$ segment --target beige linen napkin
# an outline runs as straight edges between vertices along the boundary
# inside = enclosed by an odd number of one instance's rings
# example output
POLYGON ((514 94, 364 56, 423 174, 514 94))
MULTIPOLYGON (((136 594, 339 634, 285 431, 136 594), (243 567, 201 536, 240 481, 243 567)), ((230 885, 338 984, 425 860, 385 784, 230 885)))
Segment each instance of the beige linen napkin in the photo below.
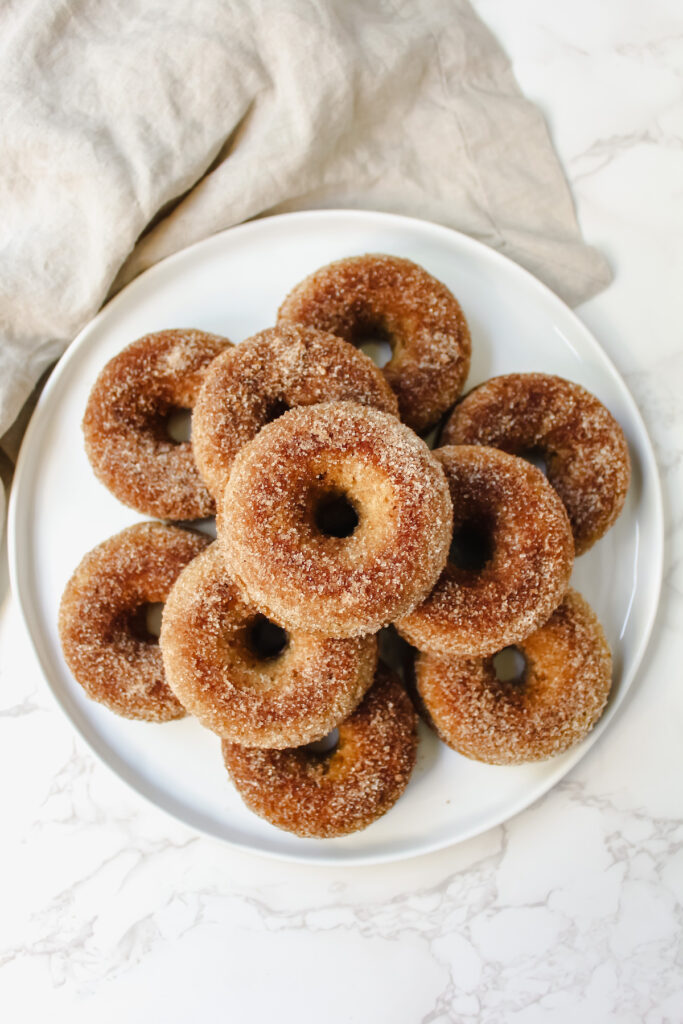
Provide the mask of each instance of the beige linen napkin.
POLYGON ((0 189, 0 436, 9 427, 37 379, 112 292, 160 258, 221 229, 262 214, 313 207, 363 207, 411 214, 455 227, 502 251, 537 274, 570 303, 579 303, 606 285, 610 274, 603 258, 581 241, 568 188, 539 112, 521 96, 503 52, 465 0, 249 0, 5 0, 0 7, 0 106, 3 136, 0 189))

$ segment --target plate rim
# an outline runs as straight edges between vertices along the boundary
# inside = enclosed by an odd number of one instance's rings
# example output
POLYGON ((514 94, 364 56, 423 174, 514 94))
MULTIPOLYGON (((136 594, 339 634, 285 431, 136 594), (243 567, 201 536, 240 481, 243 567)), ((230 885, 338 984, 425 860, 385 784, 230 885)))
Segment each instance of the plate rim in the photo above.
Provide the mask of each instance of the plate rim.
POLYGON ((7 516, 7 537, 10 586, 31 646, 52 697, 94 755, 140 798, 187 827, 244 853, 254 853, 274 860, 311 864, 321 867, 359 867, 402 861, 446 849, 486 832, 517 816, 547 793, 583 759, 626 702, 649 645, 660 605, 664 565, 665 531, 663 493, 655 451, 640 409, 612 358, 577 314, 548 286, 520 264, 482 242, 445 225, 415 217, 372 210, 333 208, 289 212, 255 219, 223 229, 164 258, 132 279, 95 314, 73 339, 59 359, 37 403, 23 437, 9 493, 7 516), (483 825, 474 825, 459 835, 413 844, 412 848, 386 852, 337 854, 331 850, 320 857, 315 851, 287 851, 227 837, 175 811, 167 799, 157 800, 131 777, 116 752, 97 742, 70 711, 51 678, 49 661, 42 652, 42 633, 33 626, 29 595, 24 593, 19 555, 21 496, 29 477, 33 435, 40 429, 45 409, 77 354, 105 317, 175 262, 182 262, 200 249, 218 247, 226 235, 237 236, 263 229, 274 222, 324 220, 333 219, 381 222, 386 226, 430 232, 447 241, 455 237, 459 245, 503 267, 538 290, 567 317, 616 381, 639 431, 644 471, 648 474, 657 531, 650 567, 654 596, 628 672, 621 677, 624 695, 578 746, 561 758, 561 763, 535 786, 499 814, 495 814, 483 825))

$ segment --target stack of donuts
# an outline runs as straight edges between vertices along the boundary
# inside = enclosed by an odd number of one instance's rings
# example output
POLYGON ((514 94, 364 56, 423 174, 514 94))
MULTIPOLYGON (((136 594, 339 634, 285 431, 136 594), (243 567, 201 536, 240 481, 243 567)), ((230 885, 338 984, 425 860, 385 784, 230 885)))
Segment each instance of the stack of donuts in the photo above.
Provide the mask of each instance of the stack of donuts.
POLYGON ((221 739, 224 765, 246 805, 274 825, 303 836, 336 837, 365 827, 389 810, 405 789, 416 760, 418 711, 445 743, 466 757, 505 766, 553 757, 582 739, 602 714, 611 684, 611 655, 600 624, 585 600, 568 586, 575 556, 586 552, 612 525, 624 504, 631 469, 622 429, 600 401, 575 383, 541 373, 512 374, 488 380, 460 398, 470 365, 471 337, 459 303, 447 287, 414 263, 394 256, 368 255, 343 259, 319 270, 295 287, 280 306, 277 323, 234 347, 228 339, 196 330, 167 330, 138 339, 107 363, 92 387, 83 422, 86 452, 96 476, 122 502, 154 520, 133 525, 86 554, 67 584, 60 608, 59 632, 66 661, 88 696, 127 718, 161 723, 190 714, 221 739), (378 636, 388 627, 404 639, 401 672, 378 659, 378 636), (388 341, 392 357, 381 370, 358 348, 369 339, 388 341), (179 410, 192 410, 192 439, 174 441, 168 426, 179 410), (150 629, 149 608, 163 603, 159 637, 150 629), (440 427, 439 446, 432 450, 421 436, 440 427), (215 515, 215 541, 205 528, 215 515))

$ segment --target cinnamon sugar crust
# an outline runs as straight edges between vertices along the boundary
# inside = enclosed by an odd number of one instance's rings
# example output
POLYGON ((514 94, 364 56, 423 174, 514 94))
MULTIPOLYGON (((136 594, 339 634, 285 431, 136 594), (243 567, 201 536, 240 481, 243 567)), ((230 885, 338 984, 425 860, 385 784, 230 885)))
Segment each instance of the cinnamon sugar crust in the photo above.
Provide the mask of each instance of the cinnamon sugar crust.
POLYGON ((165 605, 160 640, 169 685, 187 710, 209 729, 228 740, 249 746, 276 748, 296 746, 320 739, 354 710, 372 682, 377 659, 377 644, 375 636, 343 640, 314 636, 300 630, 290 630, 285 649, 278 656, 263 658, 250 645, 250 629, 259 617, 259 611, 244 598, 227 571, 219 546, 214 543, 180 575, 165 605))
POLYGON ((282 303, 278 315, 278 323, 299 323, 333 333, 356 345, 369 337, 382 337, 392 346, 392 358, 383 368, 384 375, 398 397, 401 419, 416 431, 423 432, 434 426, 455 401, 463 386, 469 371, 471 348, 469 329, 460 305, 447 287, 418 265, 406 259, 382 254, 369 254, 336 261, 318 270, 295 287, 282 303))
POLYGON ((556 376, 538 373, 515 373, 494 378, 475 388, 457 406, 443 431, 442 444, 481 444, 496 447, 514 454, 536 451, 545 458, 548 479, 564 502, 573 530, 576 555, 584 553, 612 526, 623 508, 630 480, 630 459, 627 445, 621 426, 598 399, 579 385, 556 376))
POLYGON ((451 535, 452 511, 448 486, 441 464, 411 430, 383 411, 349 402, 337 402, 291 410, 266 427, 237 454, 217 520, 218 536, 230 570, 258 609, 285 625, 340 637, 374 632, 419 604, 430 591, 446 562, 451 535), (328 499, 346 500, 354 510, 358 526, 347 536, 329 536, 319 528, 317 513, 328 499))
POLYGON ((367 827, 390 809, 406 787, 415 764, 417 748, 417 718, 409 699, 396 677, 385 666, 379 666, 374 684, 356 711, 339 725, 339 741, 336 749, 324 755, 304 748, 281 750, 252 749, 223 741, 222 749, 225 765, 232 780, 245 803, 252 811, 280 828, 304 837, 327 838, 345 835, 367 827))
POLYGON ((433 452, 445 469, 454 510, 454 537, 470 525, 485 531, 490 553, 482 568, 463 568, 450 559, 433 590, 419 607, 395 623, 402 636, 420 650, 449 655, 490 654, 507 645, 521 641, 546 620, 567 591, 573 563, 573 545, 570 524, 560 498, 537 468, 520 459, 494 448, 479 446, 447 446, 433 452))
POLYGON ((64 657, 75 678, 90 697, 123 717, 149 721, 162 722, 182 717, 186 712, 166 683, 161 653, 155 638, 145 634, 137 618, 144 605, 164 602, 179 573, 208 544, 208 538, 199 533, 159 523, 142 523, 129 527, 96 547, 84 557, 65 588, 59 611, 59 632, 64 657))
POLYGON ((121 502, 144 514, 172 520, 193 520, 213 514, 214 504, 195 464, 192 441, 174 443, 167 433, 167 418, 172 412, 192 408, 209 365, 216 356, 231 344, 226 338, 196 330, 164 330, 138 339, 108 362, 98 377, 91 392, 82 423, 87 456, 97 477, 121 502))
POLYGON ((195 460, 209 489, 217 500, 225 489, 234 457, 242 446, 254 437, 263 426, 288 409, 333 400, 350 400, 375 407, 398 416, 398 401, 381 372, 368 357, 338 337, 309 327, 282 324, 277 327, 264 330, 221 355, 212 363, 203 384, 193 412, 193 436, 195 460))
POLYGON ((430 654, 419 654, 416 661, 417 688, 433 725, 443 742, 467 757, 493 764, 508 765, 544 760, 564 752, 584 738, 601 716, 610 691, 612 666, 611 654, 600 623, 589 605, 576 591, 570 590, 547 623, 518 645, 526 660, 526 670, 522 682, 502 682, 497 679, 492 658, 453 658, 430 654))

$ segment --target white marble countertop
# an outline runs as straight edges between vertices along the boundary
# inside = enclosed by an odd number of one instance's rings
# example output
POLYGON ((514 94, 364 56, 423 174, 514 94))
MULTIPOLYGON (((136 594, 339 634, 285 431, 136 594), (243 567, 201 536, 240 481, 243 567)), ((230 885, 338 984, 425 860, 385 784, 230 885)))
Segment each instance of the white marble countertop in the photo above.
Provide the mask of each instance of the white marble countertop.
POLYGON ((0 622, 0 770, 3 816, 0 886, 0 999, 6 1021, 88 1022, 217 1020, 394 1024, 465 1022, 664 1024, 683 1020, 683 975, 680 949, 683 893, 683 690, 679 680, 683 649, 683 434, 683 14, 678 0, 574 0, 570 5, 531 0, 477 0, 475 6, 507 48, 522 88, 544 111, 573 187, 585 236, 607 253, 616 274, 612 287, 578 311, 621 369, 640 406, 655 444, 663 480, 667 515, 666 573, 659 618, 640 676, 624 708, 599 743, 553 792, 502 827, 439 854, 377 868, 315 869, 246 856, 188 830, 143 802, 95 759, 54 704, 43 681, 2 572, 0 622))

